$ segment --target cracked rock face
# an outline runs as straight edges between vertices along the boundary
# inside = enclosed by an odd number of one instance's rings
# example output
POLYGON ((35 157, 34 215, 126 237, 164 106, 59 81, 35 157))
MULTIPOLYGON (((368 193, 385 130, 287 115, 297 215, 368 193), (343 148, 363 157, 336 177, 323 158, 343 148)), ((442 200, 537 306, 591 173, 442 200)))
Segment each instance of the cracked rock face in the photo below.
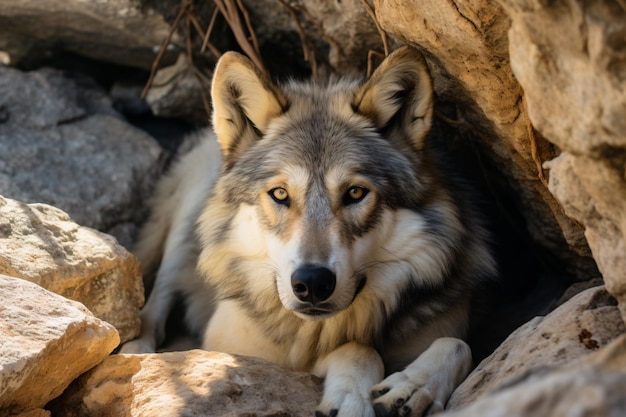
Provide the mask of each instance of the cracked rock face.
POLYGON ((169 27, 162 16, 147 7, 142 7, 142 2, 133 0, 117 0, 95 1, 67 0, 62 1, 48 0, 0 0, 0 49, 9 52, 12 64, 37 60, 64 49, 96 59, 146 69, 150 68, 158 50, 157 48, 169 32, 169 27))
POLYGON ((563 153, 545 165, 550 169, 550 189, 562 205, 566 213, 585 227, 585 235, 609 291, 620 301, 623 317, 626 317, 626 255, 626 179, 624 172, 626 161, 626 12, 621 2, 607 1, 556 1, 543 4, 512 0, 500 0, 513 22, 509 33, 511 66, 527 97, 529 116, 534 126, 549 140, 559 146, 563 153))
POLYGON ((289 371, 261 359, 197 350, 136 355, 112 355, 80 378, 50 407, 55 414, 68 417, 110 415, 120 417, 161 415, 166 416, 182 415, 267 417, 274 416, 312 416, 321 398, 322 385, 319 379, 309 374, 289 371))
POLYGON ((448 404, 448 408, 457 409, 468 405, 499 387, 534 370, 566 364, 583 357, 608 345, 621 334, 626 333, 626 326, 621 317, 616 300, 601 286, 586 290, 575 296, 545 317, 537 317, 514 331, 489 357, 482 361, 454 393, 448 404))
POLYGON ((0 273, 32 281, 51 291, 84 304, 95 316, 112 324, 117 328, 123 342, 134 338, 140 330, 139 311, 144 301, 141 268, 137 259, 116 242, 114 238, 92 229, 75 224, 66 213, 54 207, 43 204, 26 204, 0 196, 0 273))
POLYGON ((132 228, 141 218, 152 183, 162 168, 162 150, 152 137, 127 122, 112 108, 111 99, 91 80, 85 77, 72 77, 61 71, 48 69, 26 72, 0 66, 0 112, 3 118, 0 122, 0 195, 29 203, 46 203, 66 211, 79 224, 114 234, 124 244, 129 245, 131 240, 124 231, 132 228))
POLYGON ((0 309, 0 417, 28 411, 30 415, 41 415, 41 408, 49 401, 61 394, 71 381, 100 362, 105 357, 118 345, 120 340, 117 332, 113 326, 94 317, 83 305, 50 292, 35 284, 22 279, 0 275, 0 291, 2 298, 0 309))

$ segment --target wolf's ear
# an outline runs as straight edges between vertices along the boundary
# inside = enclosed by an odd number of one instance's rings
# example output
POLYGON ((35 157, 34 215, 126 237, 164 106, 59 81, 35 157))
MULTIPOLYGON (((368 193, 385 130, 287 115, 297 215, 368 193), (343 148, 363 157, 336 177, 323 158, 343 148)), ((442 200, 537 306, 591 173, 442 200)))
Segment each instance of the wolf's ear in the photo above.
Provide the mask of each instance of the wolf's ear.
POLYGON ((213 106, 213 126, 225 157, 248 146, 259 138, 258 133, 264 133, 271 119, 281 114, 286 107, 286 99, 282 93, 254 64, 250 59, 236 52, 227 52, 220 58, 214 72, 211 91, 213 106))
POLYGON ((423 141, 431 126, 433 106, 433 92, 431 78, 424 58, 418 51, 411 47, 405 46, 394 51, 384 60, 371 77, 355 94, 353 105, 356 111, 372 120, 377 128, 382 130, 395 125, 404 131, 418 149, 421 149, 423 141))

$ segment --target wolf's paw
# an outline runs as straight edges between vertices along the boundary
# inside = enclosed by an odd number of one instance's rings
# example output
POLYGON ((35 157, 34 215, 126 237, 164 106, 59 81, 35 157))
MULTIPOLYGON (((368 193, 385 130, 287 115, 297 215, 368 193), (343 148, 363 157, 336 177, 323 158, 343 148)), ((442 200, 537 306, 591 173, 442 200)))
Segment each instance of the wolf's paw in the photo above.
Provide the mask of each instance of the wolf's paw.
POLYGON ((463 380, 471 368, 471 352, 468 345, 459 339, 451 338, 439 338, 413 362, 402 371, 390 375, 380 383, 373 386, 370 391, 373 405, 377 417, 398 416, 407 416, 416 417, 427 416, 442 411, 452 392, 463 380))
POLYGON ((154 353, 156 349, 156 343, 153 339, 145 338, 138 338, 125 343, 121 347, 119 353, 124 354, 133 354, 154 353))
POLYGON ((370 392, 376 417, 385 417, 398 416, 405 417, 410 416, 414 417, 419 416, 427 416, 443 410, 443 405, 441 401, 435 398, 433 393, 429 387, 422 383, 410 379, 407 375, 402 372, 398 372, 391 375, 381 383, 373 387, 370 392))
POLYGON ((331 395, 325 395, 315 414, 316 417, 375 417, 374 411, 368 398, 366 398, 358 392, 344 392, 339 391, 331 395))

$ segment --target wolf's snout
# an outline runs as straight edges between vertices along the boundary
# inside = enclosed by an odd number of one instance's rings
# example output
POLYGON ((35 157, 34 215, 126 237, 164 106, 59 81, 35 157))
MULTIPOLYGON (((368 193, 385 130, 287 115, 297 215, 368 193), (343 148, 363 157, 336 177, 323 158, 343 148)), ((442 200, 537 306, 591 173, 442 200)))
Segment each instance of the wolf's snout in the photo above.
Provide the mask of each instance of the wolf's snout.
POLYGON ((304 266, 297 269, 292 275, 291 281, 293 292, 299 300, 309 302, 315 305, 328 299, 332 294, 335 288, 336 280, 335 274, 329 268, 313 266, 304 266))

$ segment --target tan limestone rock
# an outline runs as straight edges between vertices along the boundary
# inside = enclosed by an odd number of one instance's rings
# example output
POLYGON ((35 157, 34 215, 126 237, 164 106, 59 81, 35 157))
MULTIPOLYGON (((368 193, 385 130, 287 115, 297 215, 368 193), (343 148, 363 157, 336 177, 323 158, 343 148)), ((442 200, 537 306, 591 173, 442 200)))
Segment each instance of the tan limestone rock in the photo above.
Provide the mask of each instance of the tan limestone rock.
POLYGON ((37 413, 31 409, 41 408, 48 402, 62 393, 74 379, 97 364, 119 344, 119 335, 113 326, 96 318, 81 304, 52 293, 37 285, 22 279, 0 275, 0 292, 2 296, 0 307, 0 416, 6 416, 23 412, 37 413))
POLYGON ((622 320, 614 298, 601 286, 586 290, 575 296, 545 317, 537 317, 513 332, 489 357, 482 361, 454 393, 449 402, 449 407, 456 409, 467 405, 512 380, 519 378, 534 369, 565 364, 585 356, 606 346, 614 339, 626 331, 626 326, 622 320))
POLYGON ((13 417, 50 417, 51 413, 47 410, 41 409, 33 409, 19 414, 13 417))
POLYGON ((260 359, 199 350, 136 355, 112 355, 96 367, 82 376, 58 399, 50 405, 54 414, 68 417, 89 416, 163 416, 186 415, 219 416, 312 416, 321 396, 321 381, 308 374, 289 371, 260 359))
POLYGON ((601 350, 561 367, 547 366, 532 369, 491 394, 479 399, 465 408, 441 414, 446 417, 536 417, 573 416, 622 417, 626 408, 626 397, 624 393, 626 389, 626 335, 622 335, 601 350))
POLYGON ((136 337, 140 327, 139 310, 144 300, 141 269, 137 259, 108 235, 74 223, 65 212, 44 204, 27 204, 0 197, 0 273, 28 280, 65 297, 82 303, 97 317, 110 323, 118 329, 122 342, 136 337))
POLYGON ((621 302, 622 316, 626 317, 626 199, 626 178, 624 171, 626 160, 626 14, 623 3, 607 0, 591 2, 581 1, 530 2, 519 0, 499 0, 513 21, 509 32, 511 64, 515 75, 524 89, 527 99, 529 116, 533 124, 546 138, 560 147, 563 153, 545 166, 550 169, 550 189, 564 207, 566 213, 585 226, 585 235, 608 289, 621 302))

